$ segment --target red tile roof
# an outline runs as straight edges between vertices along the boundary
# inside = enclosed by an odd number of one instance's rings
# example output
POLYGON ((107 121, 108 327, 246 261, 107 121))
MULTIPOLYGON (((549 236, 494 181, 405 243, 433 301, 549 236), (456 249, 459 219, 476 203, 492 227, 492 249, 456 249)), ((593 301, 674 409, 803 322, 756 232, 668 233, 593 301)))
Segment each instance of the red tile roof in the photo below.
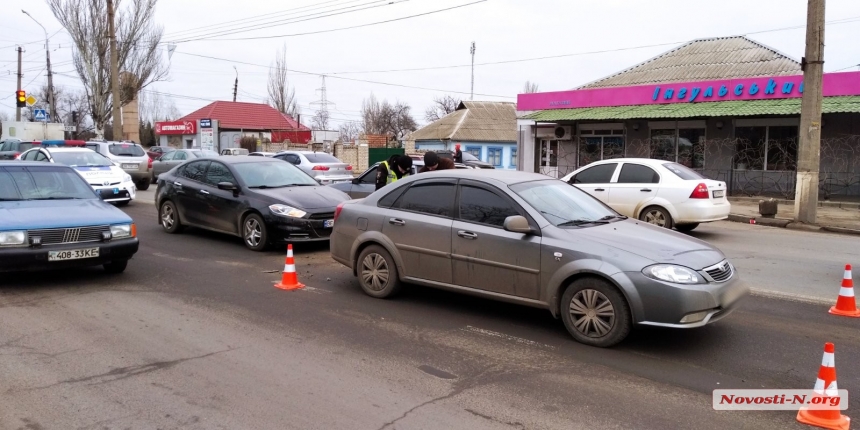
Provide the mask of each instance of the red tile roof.
POLYGON ((189 120, 195 121, 206 118, 218 120, 220 129, 254 130, 269 131, 267 130, 310 130, 307 126, 297 124, 296 120, 287 115, 281 113, 269 105, 256 103, 221 101, 216 101, 183 117, 178 121, 189 120))

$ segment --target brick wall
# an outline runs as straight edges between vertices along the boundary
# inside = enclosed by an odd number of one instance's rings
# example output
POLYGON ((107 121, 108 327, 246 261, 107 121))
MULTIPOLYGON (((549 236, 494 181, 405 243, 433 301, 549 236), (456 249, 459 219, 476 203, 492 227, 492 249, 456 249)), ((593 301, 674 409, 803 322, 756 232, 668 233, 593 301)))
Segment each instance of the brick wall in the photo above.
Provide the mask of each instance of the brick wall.
POLYGON ((368 167, 368 147, 366 144, 362 145, 346 145, 338 143, 334 145, 333 149, 334 151, 333 155, 345 163, 350 164, 353 168, 353 173, 358 174, 364 172, 368 167))

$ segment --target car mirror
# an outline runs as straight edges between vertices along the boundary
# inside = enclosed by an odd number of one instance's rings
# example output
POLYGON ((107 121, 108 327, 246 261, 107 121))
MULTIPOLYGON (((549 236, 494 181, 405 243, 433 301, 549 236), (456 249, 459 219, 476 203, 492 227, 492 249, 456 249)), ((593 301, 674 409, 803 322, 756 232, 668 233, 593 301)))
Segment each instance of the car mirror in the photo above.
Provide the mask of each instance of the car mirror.
POLYGON ((361 179, 359 178, 355 178, 351 180, 352 184, 359 184, 361 183, 361 179))
POLYGON ((221 190, 234 191, 238 191, 239 187, 235 184, 231 182, 221 182, 217 184, 217 188, 221 190))
POLYGON ((533 234, 534 232, 533 228, 529 224, 528 220, 525 217, 518 215, 507 217, 504 222, 504 229, 511 232, 527 234, 533 234))

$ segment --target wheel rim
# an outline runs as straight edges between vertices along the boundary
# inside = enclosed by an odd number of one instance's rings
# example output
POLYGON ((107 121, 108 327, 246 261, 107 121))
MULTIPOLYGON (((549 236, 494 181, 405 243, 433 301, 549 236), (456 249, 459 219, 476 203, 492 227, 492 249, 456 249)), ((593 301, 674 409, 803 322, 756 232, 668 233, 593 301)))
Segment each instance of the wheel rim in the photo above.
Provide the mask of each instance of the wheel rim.
POLYGON ((647 223, 663 227, 666 225, 666 218, 662 211, 656 210, 650 210, 645 215, 645 220, 647 223))
POLYGON ((603 337, 609 333, 614 326, 616 316, 615 314, 614 307, 608 298, 602 293, 596 290, 590 289, 586 289, 576 293, 571 300, 569 312, 575 329, 580 333, 591 338, 598 338, 603 337))
POLYGON ((246 243, 252 247, 256 247, 260 244, 262 237, 262 228, 260 223, 254 218, 250 218, 245 221, 244 230, 244 236, 246 243))
POLYGON ((164 205, 162 208, 162 214, 161 218, 163 226, 168 229, 172 228, 175 222, 173 208, 169 205, 164 205))
POLYGON ((389 279, 389 269, 386 261, 380 254, 372 253, 366 256, 362 262, 361 275, 364 284, 374 291, 381 291, 387 286, 389 279))

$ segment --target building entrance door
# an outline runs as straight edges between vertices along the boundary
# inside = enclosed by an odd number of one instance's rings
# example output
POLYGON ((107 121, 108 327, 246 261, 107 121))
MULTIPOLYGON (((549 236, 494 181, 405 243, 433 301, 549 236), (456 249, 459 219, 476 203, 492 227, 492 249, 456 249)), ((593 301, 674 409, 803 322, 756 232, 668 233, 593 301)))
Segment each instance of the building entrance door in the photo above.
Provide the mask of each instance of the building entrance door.
POLYGON ((558 162, 559 152, 559 141, 555 140, 544 140, 539 141, 538 150, 539 157, 536 157, 536 171, 554 178, 558 178, 559 176, 558 162))

